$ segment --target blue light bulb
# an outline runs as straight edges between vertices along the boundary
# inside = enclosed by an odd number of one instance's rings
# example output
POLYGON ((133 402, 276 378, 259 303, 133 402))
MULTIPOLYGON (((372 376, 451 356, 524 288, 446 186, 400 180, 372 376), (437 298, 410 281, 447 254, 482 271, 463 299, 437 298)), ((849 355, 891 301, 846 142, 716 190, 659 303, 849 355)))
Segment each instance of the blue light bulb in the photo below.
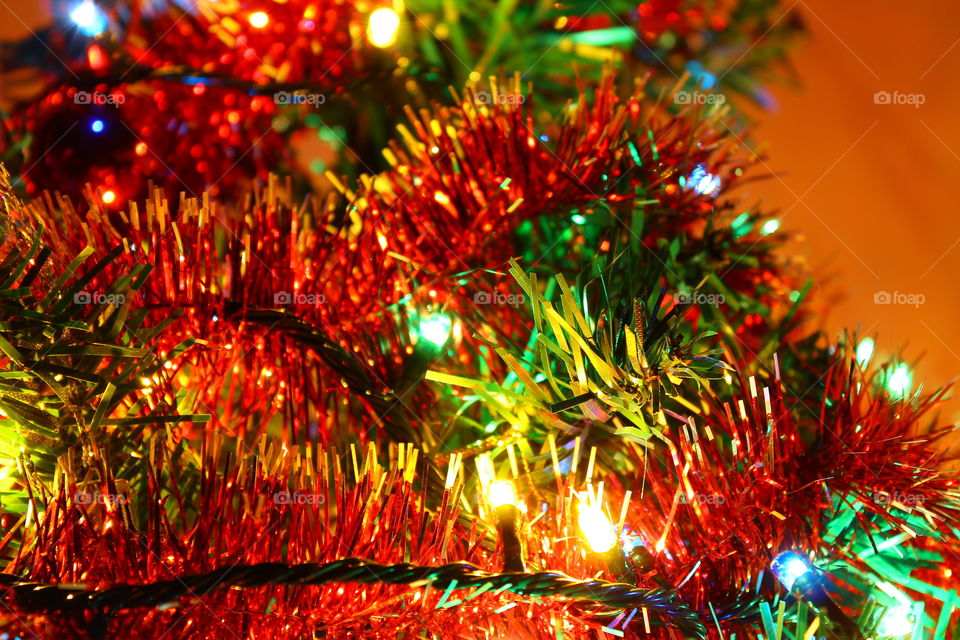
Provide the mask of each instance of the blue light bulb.
POLYGON ((698 164, 693 170, 690 175, 685 181, 687 188, 691 189, 695 192, 702 195, 713 196, 721 189, 722 181, 720 177, 708 172, 704 164, 698 164))
POLYGON ((88 36, 96 36, 106 30, 107 26, 107 18, 101 9, 91 0, 85 0, 73 8, 70 13, 70 17, 82 33, 88 36))
POLYGON ((803 576, 813 571, 811 565, 803 556, 791 551, 787 551, 779 554, 774 560, 771 566, 772 571, 777 578, 788 590, 792 590, 797 580, 803 576))
POLYGON ((686 64, 686 69, 689 73, 694 83, 704 90, 712 89, 716 85, 717 81, 716 75, 705 69, 700 61, 692 60, 686 64))
POLYGON ((90 126, 91 132, 99 134, 104 130, 105 126, 104 121, 100 119, 96 119, 90 122, 90 126))

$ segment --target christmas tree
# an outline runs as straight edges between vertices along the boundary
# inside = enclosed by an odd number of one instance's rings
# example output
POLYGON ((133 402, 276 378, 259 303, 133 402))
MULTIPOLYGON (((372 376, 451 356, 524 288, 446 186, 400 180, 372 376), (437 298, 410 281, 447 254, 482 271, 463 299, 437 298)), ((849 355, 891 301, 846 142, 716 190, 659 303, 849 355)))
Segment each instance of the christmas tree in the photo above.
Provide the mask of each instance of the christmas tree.
POLYGON ((803 33, 801 17, 777 0, 655 0, 624 2, 225 0, 79 2, 46 31, 2 49, 5 66, 33 72, 43 88, 4 117, 0 268, 0 473, 3 561, 0 621, 4 638, 730 638, 958 638, 956 571, 960 570, 960 501, 949 426, 939 426, 933 410, 947 392, 914 390, 908 366, 876 357, 869 335, 828 336, 815 328, 819 301, 775 214, 739 196, 737 187, 760 176, 743 105, 769 102, 763 82, 789 73, 788 47, 803 33))

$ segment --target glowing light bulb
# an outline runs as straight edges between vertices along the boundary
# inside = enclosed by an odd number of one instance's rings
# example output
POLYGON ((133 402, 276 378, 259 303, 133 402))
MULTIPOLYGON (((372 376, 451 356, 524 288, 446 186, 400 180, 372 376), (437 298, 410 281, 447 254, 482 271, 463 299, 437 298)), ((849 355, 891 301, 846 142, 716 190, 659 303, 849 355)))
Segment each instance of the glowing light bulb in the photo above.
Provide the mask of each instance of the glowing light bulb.
POLYGON ((269 16, 264 11, 258 11, 251 14, 248 19, 250 24, 255 28, 262 28, 266 26, 269 22, 269 16))
POLYGON ((704 90, 708 90, 712 88, 716 85, 717 81, 716 75, 706 70, 700 62, 695 60, 690 60, 685 66, 686 70, 690 73, 691 80, 704 90))
POLYGON ((792 590, 797 580, 803 576, 813 571, 812 567, 806 559, 800 555, 792 551, 788 551, 780 554, 775 558, 771 566, 773 572, 779 580, 788 590, 792 590))
POLYGON ((735 238, 739 238, 749 233, 752 225, 750 212, 745 212, 738 215, 731 223, 731 229, 735 238))
POLYGON ((103 193, 102 197, 102 201, 106 204, 111 204, 116 200, 116 196, 115 192, 111 190, 108 190, 103 193))
POLYGON ((494 511, 497 529, 502 544, 503 556, 503 571, 508 572, 524 572, 524 544, 518 533, 518 523, 520 512, 515 488, 512 482, 505 480, 495 480, 488 485, 487 492, 487 498, 494 511))
POLYGON ((864 366, 870 361, 874 352, 875 342, 873 339, 868 337, 860 341, 856 348, 856 358, 859 365, 864 366))
POLYGON ((375 46, 381 48, 389 47, 396 41, 400 22, 400 18, 392 8, 383 7, 372 12, 369 17, 367 33, 368 40, 375 46))
POLYGON ((900 604, 887 610, 883 616, 878 627, 877 632, 878 636, 905 636, 913 632, 915 624, 915 620, 912 614, 912 606, 909 604, 900 604))
POLYGON ((686 180, 686 185, 695 192, 702 195, 712 196, 716 194, 720 189, 722 182, 720 177, 708 172, 703 164, 698 164, 694 169, 686 180))
POLYGON ((764 235, 769 235, 776 232, 780 227, 780 221, 775 219, 771 219, 764 223, 761 229, 761 233, 764 235))
POLYGON ((898 398, 901 398, 909 394, 912 386, 912 374, 909 366, 904 363, 900 363, 890 371, 888 376, 885 382, 885 386, 891 395, 898 398))
POLYGON ((445 344, 451 332, 452 323, 449 317, 438 314, 422 319, 419 327, 420 337, 439 347, 445 344))
POLYGON ((494 509, 506 505, 517 506, 518 502, 515 488, 513 483, 507 480, 497 480, 490 484, 488 491, 488 499, 491 505, 494 509))
POLYGON ((105 15, 93 1, 89 0, 85 0, 74 7, 70 13, 70 17, 82 33, 88 36, 96 36, 106 30, 107 24, 107 20, 105 15))
POLYGON ((597 553, 605 553, 614 547, 617 541, 614 529, 602 509, 598 506, 585 504, 580 506, 578 521, 579 526, 590 548, 597 553))
POLYGON ((87 61, 92 70, 99 70, 105 68, 107 64, 107 56, 102 47, 97 44, 92 44, 87 50, 87 61))
POLYGON ((90 124, 90 128, 92 132, 98 134, 102 132, 105 128, 105 124, 103 120, 99 119, 94 119, 90 124))

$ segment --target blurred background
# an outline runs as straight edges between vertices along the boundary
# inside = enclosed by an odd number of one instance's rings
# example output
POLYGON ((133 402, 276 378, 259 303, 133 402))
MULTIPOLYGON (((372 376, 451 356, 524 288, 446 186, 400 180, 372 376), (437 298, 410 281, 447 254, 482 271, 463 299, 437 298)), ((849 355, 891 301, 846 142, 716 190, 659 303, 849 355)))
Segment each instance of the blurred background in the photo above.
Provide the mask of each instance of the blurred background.
MULTIPOLYGON (((960 371, 960 343, 956 330, 960 304, 957 282, 960 271, 960 225, 951 187, 960 169, 960 128, 955 114, 960 92, 955 80, 960 74, 960 4, 926 0, 917 2, 806 0, 798 3, 811 36, 793 58, 802 86, 795 90, 772 83, 779 105, 775 111, 759 118, 754 137, 767 143, 769 169, 778 177, 754 183, 753 191, 766 205, 780 209, 784 227, 804 235, 793 249, 808 258, 819 284, 843 293, 825 319, 829 329, 856 328, 877 338, 877 354, 886 355, 903 348, 907 362, 921 361, 914 369, 914 383, 924 382, 927 390, 950 382, 960 371), (912 100, 923 104, 893 104, 894 100, 912 100), (876 92, 890 93, 890 103, 882 103, 885 96, 876 92)), ((952 423, 960 419, 960 402, 954 399, 944 407, 943 417, 952 423)))
MULTIPOLYGON (((906 3, 889 0, 802 0, 786 6, 800 10, 810 35, 792 56, 801 85, 770 82, 777 105, 767 113, 754 113, 757 123, 752 139, 762 141, 770 178, 752 183, 743 196, 780 212, 785 229, 802 235, 791 249, 807 259, 820 287, 834 300, 822 321, 833 334, 848 328, 876 338, 878 356, 902 355, 913 367, 914 382, 929 391, 951 381, 960 371, 960 344, 955 329, 960 309, 960 221, 951 191, 960 168, 960 127, 955 116, 960 90, 954 79, 960 75, 960 3, 926 0, 906 3)), ((50 0, 0 0, 0 39, 16 39, 50 22, 50 0)), ((960 420, 960 401, 953 399, 942 408, 943 422, 960 420)), ((3 94, 21 90, 16 76, 3 75, 3 94)))

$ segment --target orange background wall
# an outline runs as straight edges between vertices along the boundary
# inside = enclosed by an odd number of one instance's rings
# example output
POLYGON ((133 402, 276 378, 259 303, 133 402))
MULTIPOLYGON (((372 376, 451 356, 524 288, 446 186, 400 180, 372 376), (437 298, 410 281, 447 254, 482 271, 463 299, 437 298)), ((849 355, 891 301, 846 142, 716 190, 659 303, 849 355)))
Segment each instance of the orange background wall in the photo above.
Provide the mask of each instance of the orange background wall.
MULTIPOLYGON (((960 173, 960 3, 931 0, 897 2, 890 0, 805 0, 797 3, 811 34, 792 56, 803 86, 797 89, 774 87, 780 109, 760 118, 753 137, 767 144, 769 168, 780 176, 754 184, 750 192, 783 212, 784 228, 804 234, 793 250, 807 257, 819 282, 841 289, 846 295, 830 309, 825 322, 832 331, 855 327, 878 336, 878 354, 889 355, 904 347, 907 359, 923 356, 913 378, 930 390, 949 381, 960 372, 960 221, 957 198, 960 173), (923 294, 925 302, 919 306, 873 304, 877 291, 923 294), (873 103, 875 91, 924 94, 923 106, 873 103)), ((960 402, 952 401, 944 408, 943 418, 950 423, 960 419, 960 402)))
MULTIPOLYGON (((831 306, 824 323, 833 333, 850 326, 879 336, 878 353, 891 354, 904 344, 907 359, 923 356, 914 378, 929 388, 945 383, 960 371, 960 339, 957 332, 960 298, 960 220, 955 190, 960 191, 960 19, 960 3, 932 0, 897 1, 889 0, 799 0, 792 5, 802 13, 810 31, 809 39, 794 51, 793 59, 803 86, 798 89, 772 83, 780 107, 774 112, 760 114, 752 139, 762 141, 768 154, 767 168, 777 176, 751 185, 746 196, 749 203, 756 198, 781 211, 785 229, 804 235, 789 250, 807 257, 819 284, 845 291, 846 297, 831 306), (874 92, 922 93, 926 102, 921 106, 874 104, 874 92), (873 304, 877 291, 923 294, 926 302, 919 306, 873 304)), ((20 37, 48 21, 48 1, 0 0, 0 38, 20 37)), ((952 401, 944 410, 945 421, 960 419, 960 402, 952 401)))

